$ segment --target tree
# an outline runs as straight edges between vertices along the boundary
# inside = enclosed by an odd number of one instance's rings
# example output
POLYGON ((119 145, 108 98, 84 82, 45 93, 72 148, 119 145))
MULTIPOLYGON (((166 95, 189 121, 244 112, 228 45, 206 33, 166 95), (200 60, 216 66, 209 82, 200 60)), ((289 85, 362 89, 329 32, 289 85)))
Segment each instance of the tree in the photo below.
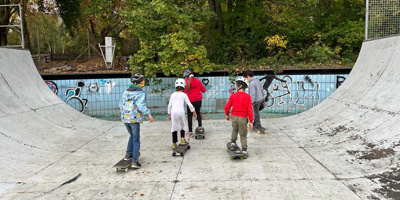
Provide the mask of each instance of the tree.
MULTIPOLYGON (((25 48, 30 49, 30 41, 29 32, 24 28, 27 28, 26 15, 27 10, 28 0, 0 0, 0 5, 19 4, 21 4, 22 10, 21 17, 23 18, 21 19, 18 18, 19 11, 19 7, 15 6, 4 6, 0 7, 0 25, 9 25, 14 23, 18 23, 22 20, 23 24, 22 25, 24 29, 23 35, 25 40, 25 48)), ((8 35, 11 28, 9 27, 0 27, 0 46, 7 46, 8 44, 8 35)), ((14 30, 18 30, 20 32, 20 28, 14 28, 14 30)))
POLYGON ((221 35, 224 35, 224 25, 223 21, 222 14, 221 2, 217 0, 208 0, 208 3, 211 11, 212 11, 216 14, 217 18, 216 23, 215 21, 216 26, 215 27, 219 30, 221 35))
POLYGON ((157 0, 150 1, 132 0, 128 11, 124 13, 128 25, 131 32, 138 36, 140 43, 140 50, 130 60, 133 67, 132 71, 145 73, 148 77, 155 77, 156 72, 162 72, 167 76, 173 74, 179 77, 186 68, 190 68, 195 72, 202 73, 211 71, 214 67, 207 58, 206 48, 200 42, 200 34, 195 28, 197 23, 201 23, 210 15, 202 9, 205 2, 193 0, 186 1, 176 0, 167 1, 157 0))
POLYGON ((127 28, 125 24, 125 19, 121 17, 121 11, 129 4, 124 0, 107 1, 105 0, 56 0, 56 5, 60 11, 60 15, 72 36, 76 34, 81 36, 82 40, 86 35, 88 29, 89 31, 90 39, 93 47, 98 48, 98 44, 104 44, 105 38, 106 36, 111 37, 118 37, 123 30, 127 28))
POLYGON ((209 25, 202 27, 201 31, 203 44, 206 46, 208 51, 210 60, 216 63, 222 64, 244 62, 254 59, 259 59, 268 55, 265 49, 265 44, 263 41, 265 37, 270 31, 269 24, 271 20, 268 15, 269 11, 266 6, 266 1, 238 0, 208 0, 208 8, 214 12, 209 25))

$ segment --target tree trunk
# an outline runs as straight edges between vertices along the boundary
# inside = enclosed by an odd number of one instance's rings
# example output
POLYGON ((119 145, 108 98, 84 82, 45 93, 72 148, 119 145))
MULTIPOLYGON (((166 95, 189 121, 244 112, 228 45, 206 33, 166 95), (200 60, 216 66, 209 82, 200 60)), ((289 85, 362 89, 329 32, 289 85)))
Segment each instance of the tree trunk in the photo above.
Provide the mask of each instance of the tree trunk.
POLYGON ((210 10, 216 13, 217 17, 216 28, 220 31, 221 35, 224 35, 224 25, 222 17, 222 13, 221 4, 218 0, 208 0, 209 6, 210 6, 210 10))
POLYGON ((6 46, 8 44, 7 35, 7 28, 0 28, 0 46, 6 46))
POLYGON ((218 28, 222 36, 223 34, 224 36, 224 25, 222 15, 221 3, 219 2, 214 2, 216 3, 215 5, 218 21, 218 28))
POLYGON ((227 8, 228 12, 232 12, 233 8, 233 1, 235 0, 227 0, 227 6, 228 10, 227 8))
MULTIPOLYGON (((10 16, 11 8, 9 7, 0 7, 0 25, 9 25, 9 23, 11 15, 10 16)), ((4 46, 8 45, 7 33, 8 33, 9 28, 5 27, 1 27, 0 30, 0 46, 4 46)), ((4 2, 5 1, 0 1, 2 3, 9 3, 8 1, 4 2)))
POLYGON ((215 4, 215 0, 208 0, 208 3, 210 7, 210 10, 216 13, 215 4))
POLYGON ((30 35, 28 30, 28 26, 26 18, 27 7, 29 2, 27 1, 29 0, 23 0, 22 3, 22 14, 23 28, 24 46, 25 49, 27 49, 31 50, 30 35))

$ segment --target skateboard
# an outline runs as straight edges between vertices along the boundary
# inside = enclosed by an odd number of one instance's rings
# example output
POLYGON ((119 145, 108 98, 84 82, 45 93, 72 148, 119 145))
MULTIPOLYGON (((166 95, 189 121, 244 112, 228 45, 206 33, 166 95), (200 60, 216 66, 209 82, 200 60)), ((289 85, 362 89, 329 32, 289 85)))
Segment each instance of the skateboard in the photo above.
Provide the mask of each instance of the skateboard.
POLYGON ((242 151, 239 146, 236 145, 236 146, 235 150, 230 150, 231 142, 228 142, 227 145, 227 152, 229 153, 231 160, 236 159, 241 159, 241 161, 244 157, 244 155, 242 151))
POLYGON ((202 132, 201 133, 198 126, 195 131, 195 139, 204 139, 205 137, 204 132, 205 134, 204 128, 202 128, 202 132))
POLYGON ((179 152, 180 156, 184 156, 184 155, 189 148, 190 150, 190 146, 188 142, 184 143, 186 144, 178 144, 178 146, 173 149, 173 151, 172 156, 176 156, 177 152, 178 154, 179 152))
MULTIPOLYGON (((132 163, 132 162, 131 158, 130 160, 125 160, 124 158, 122 159, 113 166, 114 170, 117 172, 119 170, 124 170, 126 173, 130 167, 132 163)), ((139 158, 141 154, 139 151, 139 158)))
POLYGON ((263 133, 261 134, 266 134, 267 132, 267 131, 264 127, 260 127, 256 129, 257 133, 259 134, 263 133))
POLYGON ((132 162, 131 158, 130 160, 125 160, 124 158, 118 162, 113 166, 116 172, 119 170, 125 170, 123 171, 127 172, 132 163, 132 162))

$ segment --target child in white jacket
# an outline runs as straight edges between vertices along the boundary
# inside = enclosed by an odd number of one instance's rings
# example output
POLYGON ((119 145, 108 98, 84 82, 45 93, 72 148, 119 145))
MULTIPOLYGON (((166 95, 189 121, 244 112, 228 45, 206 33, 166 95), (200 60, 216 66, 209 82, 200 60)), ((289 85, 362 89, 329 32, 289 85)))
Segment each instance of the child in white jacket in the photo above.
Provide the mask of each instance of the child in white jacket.
POLYGON ((191 103, 190 102, 188 97, 183 91, 185 87, 185 80, 180 78, 176 80, 175 84, 176 92, 172 93, 170 98, 168 106, 168 110, 169 118, 172 122, 171 133, 172 131, 172 148, 175 148, 177 146, 176 144, 178 140, 177 137, 177 132, 180 131, 181 135, 181 142, 183 145, 186 141, 185 140, 185 130, 187 130, 187 127, 185 115, 185 108, 184 104, 186 103, 190 109, 191 112, 193 112, 193 117, 196 118, 197 116, 195 109, 191 103))

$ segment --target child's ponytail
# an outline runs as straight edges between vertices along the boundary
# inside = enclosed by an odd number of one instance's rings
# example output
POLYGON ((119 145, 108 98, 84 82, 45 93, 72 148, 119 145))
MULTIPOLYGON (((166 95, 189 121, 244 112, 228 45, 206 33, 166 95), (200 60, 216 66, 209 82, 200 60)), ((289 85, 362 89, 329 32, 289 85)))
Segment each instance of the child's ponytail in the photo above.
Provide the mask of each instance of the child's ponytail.
POLYGON ((187 84, 187 92, 190 93, 191 84, 191 80, 193 79, 189 78, 187 84))

